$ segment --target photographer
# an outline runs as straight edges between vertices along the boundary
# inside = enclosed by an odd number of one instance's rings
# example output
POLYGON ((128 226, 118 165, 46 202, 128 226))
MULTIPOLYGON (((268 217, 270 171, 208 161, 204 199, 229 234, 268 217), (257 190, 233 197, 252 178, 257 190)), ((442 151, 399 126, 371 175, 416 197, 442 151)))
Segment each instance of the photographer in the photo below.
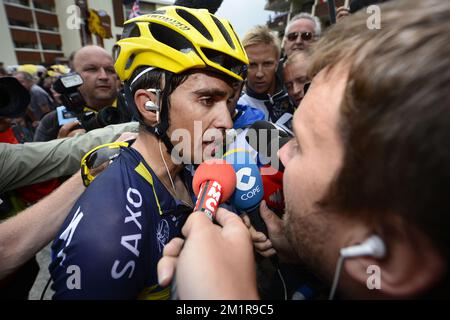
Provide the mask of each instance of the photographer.
MULTIPOLYGON (((81 76, 83 83, 78 90, 85 102, 85 109, 91 111, 99 111, 107 107, 111 107, 116 100, 118 93, 117 80, 117 76, 115 72, 112 57, 103 48, 96 46, 87 46, 82 48, 75 53, 73 62, 74 70, 81 76)), ((55 110, 45 116, 37 129, 34 137, 34 141, 47 141, 58 138, 59 131, 62 124, 58 120, 58 115, 55 110)), ((77 128, 74 125, 73 129, 77 128)), ((87 128, 83 128, 85 131, 87 128)))
MULTIPOLYGON (((64 139, 40 143, 20 143, 17 128, 11 125, 13 121, 24 114, 30 102, 30 94, 15 77, 1 77, 0 82, 0 141, 9 143, 0 143, 0 220, 22 209, 23 201, 33 201, 33 197, 42 196, 54 182, 38 185, 30 185, 63 175, 74 174, 79 167, 81 156, 95 146, 101 144, 109 142, 117 138, 124 131, 137 129, 136 123, 128 123, 92 131, 86 134, 69 139, 64 139)), ((0 299, 26 299, 28 292, 35 281, 39 268, 33 255, 45 246, 53 236, 64 219, 71 205, 77 198, 84 188, 78 173, 66 183, 37 204, 10 218, 0 224, 0 299)))

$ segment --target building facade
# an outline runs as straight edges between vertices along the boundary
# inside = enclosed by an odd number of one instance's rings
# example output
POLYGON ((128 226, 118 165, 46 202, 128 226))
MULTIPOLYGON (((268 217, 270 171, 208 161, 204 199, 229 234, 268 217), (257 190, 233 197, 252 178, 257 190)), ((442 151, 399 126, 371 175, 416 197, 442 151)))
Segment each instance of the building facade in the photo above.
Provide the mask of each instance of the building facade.
MULTIPOLYGON (((330 23, 328 4, 326 0, 266 0, 265 10, 274 12, 267 24, 270 29, 278 34, 280 38, 284 35, 284 31, 288 22, 296 14, 302 12, 306 12, 319 17, 324 27, 327 27, 330 23)), ((335 0, 335 7, 348 6, 350 1, 348 0, 335 0)))
MULTIPOLYGON (((105 48, 108 52, 112 52, 112 48, 122 32, 123 23, 127 20, 133 4, 131 1, 115 0, 0 0, 0 61, 7 65, 33 64, 48 65, 66 61, 72 52, 87 44, 96 44, 105 48)), ((163 6, 173 4, 174 1, 169 0, 141 1, 139 3, 141 15, 163 6)))

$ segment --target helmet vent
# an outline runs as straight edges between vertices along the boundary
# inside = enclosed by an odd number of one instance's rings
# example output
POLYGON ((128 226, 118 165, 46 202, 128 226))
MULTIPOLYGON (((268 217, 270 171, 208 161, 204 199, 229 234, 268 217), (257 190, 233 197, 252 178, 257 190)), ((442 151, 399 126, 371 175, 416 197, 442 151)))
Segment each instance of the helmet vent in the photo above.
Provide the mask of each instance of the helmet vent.
POLYGON ((139 37, 141 36, 139 28, 137 24, 135 23, 129 23, 124 26, 123 32, 121 38, 122 39, 133 37, 139 37))
POLYGON ((190 24, 206 38, 210 41, 212 42, 213 41, 213 37, 201 21, 189 12, 185 10, 181 9, 176 9, 177 14, 180 16, 190 24))
MULTIPOLYGON (((230 23, 229 25, 230 27, 233 32, 234 36, 235 34, 236 39, 240 40, 239 39, 239 38, 234 29, 232 25, 230 23)), ((240 41, 237 41, 238 44, 242 51, 245 52, 244 48, 242 46, 240 41)))
POLYGON ((127 61, 126 66, 125 64, 125 69, 129 69, 134 61, 135 57, 135 54, 132 54, 127 61))
POLYGON ((159 24, 151 23, 149 27, 151 33, 156 40, 168 46, 181 52, 186 53, 192 50, 196 51, 193 46, 187 39, 177 32, 169 28, 159 24))
POLYGON ((229 45, 232 49, 236 49, 234 44, 228 32, 220 21, 213 15, 211 15, 211 17, 219 29, 225 39, 229 45))
POLYGON ((212 49, 206 48, 202 48, 202 50, 205 56, 211 61, 215 63, 220 65, 226 69, 242 77, 246 67, 246 65, 240 61, 230 56, 218 51, 212 49))

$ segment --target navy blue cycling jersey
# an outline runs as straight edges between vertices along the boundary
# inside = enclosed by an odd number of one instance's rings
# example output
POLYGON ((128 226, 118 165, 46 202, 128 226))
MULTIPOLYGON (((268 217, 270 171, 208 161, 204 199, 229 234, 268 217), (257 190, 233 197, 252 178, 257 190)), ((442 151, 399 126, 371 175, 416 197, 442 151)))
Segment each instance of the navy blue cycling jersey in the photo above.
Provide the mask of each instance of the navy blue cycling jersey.
MULTIPOLYGON (((168 299, 170 294, 168 290, 158 286, 156 265, 162 254, 164 245, 173 238, 181 235, 181 228, 192 209, 178 200, 174 199, 137 151, 127 147, 120 155, 105 171, 94 180, 78 200, 67 217, 52 245, 52 261, 49 268, 54 283, 53 287, 55 291, 54 299, 168 299)), ((186 169, 184 179, 190 191, 192 175, 186 169)))

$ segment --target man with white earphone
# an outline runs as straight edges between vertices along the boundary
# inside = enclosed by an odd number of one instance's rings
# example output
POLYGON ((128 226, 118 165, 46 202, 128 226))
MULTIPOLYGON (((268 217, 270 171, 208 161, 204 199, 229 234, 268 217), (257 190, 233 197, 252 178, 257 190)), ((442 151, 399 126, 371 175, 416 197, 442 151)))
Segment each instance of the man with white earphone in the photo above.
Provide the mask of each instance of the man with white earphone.
MULTIPOLYGON (((281 220, 262 203, 260 212, 268 227, 269 239, 257 232, 251 233, 256 250, 267 256, 277 253, 279 261, 289 261, 309 270, 327 286, 324 298, 348 299, 387 298, 441 298, 450 296, 450 279, 448 269, 450 262, 450 158, 449 145, 450 97, 443 85, 450 83, 450 47, 447 39, 450 32, 450 3, 446 1, 397 0, 381 5, 382 29, 369 30, 366 24, 367 14, 361 11, 343 20, 327 32, 314 48, 309 73, 314 79, 293 119, 294 138, 279 151, 279 157, 285 167, 283 180, 286 211, 281 220)), ((246 228, 229 212, 220 209, 216 217, 222 228, 208 225, 200 215, 189 217, 183 230, 184 240, 178 239, 168 243, 158 266, 160 284, 167 284, 176 270, 177 284, 181 299, 206 298, 212 294, 210 283, 217 283, 215 290, 225 298, 256 298, 253 286, 243 293, 232 289, 242 281, 244 267, 250 263, 242 247, 250 241, 246 228), (201 259, 203 268, 215 271, 202 277, 203 284, 194 282, 196 269, 194 262, 201 259)))

